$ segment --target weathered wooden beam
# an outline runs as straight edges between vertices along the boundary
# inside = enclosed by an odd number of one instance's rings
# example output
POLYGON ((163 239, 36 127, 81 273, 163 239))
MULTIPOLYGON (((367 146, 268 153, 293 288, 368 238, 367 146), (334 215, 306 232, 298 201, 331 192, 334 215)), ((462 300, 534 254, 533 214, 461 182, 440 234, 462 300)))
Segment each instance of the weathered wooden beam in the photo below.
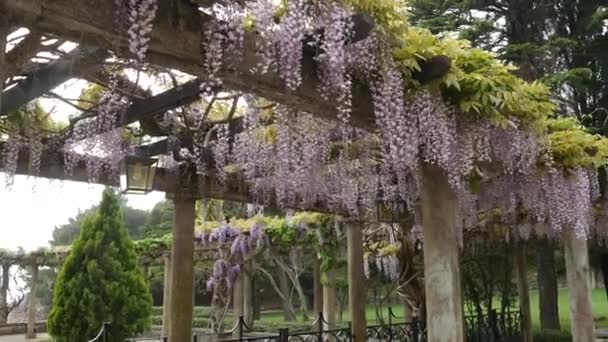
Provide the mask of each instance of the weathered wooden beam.
MULTIPOLYGON (((128 42, 125 32, 115 32, 113 0, 58 0, 41 2, 36 0, 12 0, 7 2, 14 15, 14 20, 25 26, 31 27, 44 32, 48 32, 76 42, 106 48, 118 46, 125 49, 118 54, 127 55, 126 49, 128 42)), ((211 20, 200 13, 196 7, 182 0, 161 1, 149 48, 148 61, 164 67, 177 69, 195 75, 203 75, 202 33, 211 20)), ((317 90, 320 83, 315 72, 316 65, 312 55, 306 56, 303 61, 303 84, 296 92, 288 91, 278 74, 253 75, 250 70, 259 63, 256 52, 256 33, 247 33, 243 51, 244 59, 230 68, 225 68, 220 75, 225 87, 255 94, 268 99, 333 120, 337 118, 336 103, 320 100, 317 90)), ((354 87, 352 121, 353 125, 365 128, 374 127, 373 105, 368 87, 357 83, 354 87)))
POLYGON ((42 35, 35 32, 29 34, 12 49, 7 53, 6 58, 7 67, 6 70, 7 74, 3 75, 5 79, 23 73, 25 66, 31 63, 31 59, 35 56, 41 48, 41 41, 42 35))
POLYGON ((79 72, 100 67, 101 61, 108 56, 107 52, 94 48, 76 48, 58 61, 52 62, 33 73, 13 87, 1 93, 1 101, 0 116, 8 114, 17 110, 22 106, 46 93, 57 86, 73 77, 79 72))

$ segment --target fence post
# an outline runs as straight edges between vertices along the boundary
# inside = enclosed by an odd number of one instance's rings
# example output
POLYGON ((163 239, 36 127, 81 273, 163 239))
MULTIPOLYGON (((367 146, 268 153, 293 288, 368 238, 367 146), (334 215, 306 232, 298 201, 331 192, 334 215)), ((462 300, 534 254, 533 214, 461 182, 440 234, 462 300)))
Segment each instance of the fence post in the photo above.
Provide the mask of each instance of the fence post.
POLYGON ((354 341, 352 330, 352 323, 350 322, 348 322, 348 325, 349 341, 352 342, 354 341))
POLYGON ((411 320, 412 327, 411 332, 412 330, 412 342, 419 342, 419 320, 417 315, 416 315, 412 317, 412 322, 411 320))
POLYGON ((389 341, 392 341, 393 339, 393 333, 392 318, 393 314, 392 307, 389 307, 388 310, 388 321, 389 337, 389 341))
POLYGON ((317 329, 318 333, 318 341, 321 342, 323 341, 323 329, 324 331, 323 324, 324 320, 323 313, 321 312, 319 312, 318 319, 318 325, 317 329))
POLYGON ((193 342, 197 342, 198 340, 198 336, 195 334, 193 334, 193 342))
POLYGON ((244 318, 243 316, 239 316, 239 320, 238 333, 239 340, 243 338, 244 328, 244 318))
POLYGON ((277 342, 288 342, 289 338, 289 333, 288 328, 283 328, 279 329, 279 341, 277 342))
POLYGON ((106 342, 107 342, 107 325, 110 323, 104 322, 103 325, 103 341, 106 342))

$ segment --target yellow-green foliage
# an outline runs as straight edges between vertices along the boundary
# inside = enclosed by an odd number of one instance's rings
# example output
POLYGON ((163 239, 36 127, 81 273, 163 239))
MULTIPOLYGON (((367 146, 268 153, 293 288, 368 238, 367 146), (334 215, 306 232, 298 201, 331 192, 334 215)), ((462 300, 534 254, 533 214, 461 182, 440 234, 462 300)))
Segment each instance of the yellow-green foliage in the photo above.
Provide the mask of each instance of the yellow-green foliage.
MULTIPOLYGON (((439 83, 445 99, 454 104, 464 113, 478 117, 484 117, 503 125, 516 121, 526 129, 531 129, 542 135, 548 132, 554 159, 558 164, 567 167, 595 167, 608 164, 608 140, 601 136, 589 134, 574 119, 548 119, 554 115, 555 106, 551 101, 550 89, 540 82, 527 82, 513 74, 514 68, 506 65, 496 59, 491 53, 471 47, 469 42, 448 37, 438 37, 425 29, 410 26, 404 15, 403 4, 396 0, 344 0, 356 10, 367 13, 374 17, 379 30, 388 36, 388 41, 393 45, 392 52, 394 59, 407 79, 415 71, 420 70, 420 63, 434 56, 446 56, 451 58, 452 66, 449 72, 439 83)), ((415 86, 414 82, 410 81, 407 86, 415 86)))
POLYGON ((394 243, 390 243, 387 241, 379 241, 375 242, 368 243, 365 247, 365 253, 373 255, 380 257, 384 257, 394 255, 398 253, 401 248, 401 242, 394 243))
POLYGON ((608 140, 600 135, 594 135, 587 132, 583 126, 574 118, 561 118, 557 119, 550 119, 546 121, 547 128, 549 132, 549 138, 554 159, 557 163, 566 167, 572 168, 580 166, 585 167, 598 167, 608 164, 608 140))

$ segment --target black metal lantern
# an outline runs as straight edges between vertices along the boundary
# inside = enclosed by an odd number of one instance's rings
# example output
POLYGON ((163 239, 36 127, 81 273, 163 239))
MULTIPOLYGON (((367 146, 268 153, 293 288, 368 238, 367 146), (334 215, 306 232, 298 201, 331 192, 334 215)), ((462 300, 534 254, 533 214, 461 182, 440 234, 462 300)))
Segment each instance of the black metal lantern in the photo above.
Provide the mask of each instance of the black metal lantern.
POLYGON ((127 156, 124 161, 120 181, 121 190, 123 193, 144 194, 151 192, 153 189, 153 182, 156 169, 157 159, 132 156, 127 156))

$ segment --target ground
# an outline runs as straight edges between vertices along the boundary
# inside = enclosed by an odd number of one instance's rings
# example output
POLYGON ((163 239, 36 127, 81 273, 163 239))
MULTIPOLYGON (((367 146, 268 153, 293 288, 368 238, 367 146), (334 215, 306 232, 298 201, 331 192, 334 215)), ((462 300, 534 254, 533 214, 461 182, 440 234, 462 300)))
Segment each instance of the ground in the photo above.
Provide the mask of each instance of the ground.
POLYGON ((33 340, 29 340, 25 339, 24 333, 20 335, 2 336, 0 336, 0 342, 48 342, 52 341, 48 335, 46 334, 39 334, 37 339, 33 340))
MULTIPOLYGON (((608 337, 608 307, 608 303, 604 289, 595 289, 592 293, 593 309, 597 328, 604 328, 608 337)), ((559 289, 559 302, 560 318, 562 330, 570 331, 569 320, 569 303, 567 289, 559 289)), ((268 327, 270 331, 289 324, 284 323, 283 314, 280 312, 274 311, 272 312, 263 313, 262 318, 263 325, 268 327)), ((26 340, 22 334, 17 336, 0 336, 0 342, 49 342, 52 340, 46 335, 41 335, 37 340, 26 340)), ((531 291, 531 302, 533 322, 535 329, 540 329, 538 307, 538 293, 535 291, 531 291)), ((376 322, 375 310, 373 306, 368 306, 367 311, 367 320, 370 325, 376 322)), ((402 306, 394 304, 394 311, 397 316, 402 316, 402 306)), ((345 310, 344 315, 345 320, 349 320, 349 313, 345 310)), ((197 312, 207 311, 202 308, 198 308, 197 312)), ((200 318, 205 315, 196 315, 200 318)), ((300 326, 306 323, 299 323, 300 326)))

